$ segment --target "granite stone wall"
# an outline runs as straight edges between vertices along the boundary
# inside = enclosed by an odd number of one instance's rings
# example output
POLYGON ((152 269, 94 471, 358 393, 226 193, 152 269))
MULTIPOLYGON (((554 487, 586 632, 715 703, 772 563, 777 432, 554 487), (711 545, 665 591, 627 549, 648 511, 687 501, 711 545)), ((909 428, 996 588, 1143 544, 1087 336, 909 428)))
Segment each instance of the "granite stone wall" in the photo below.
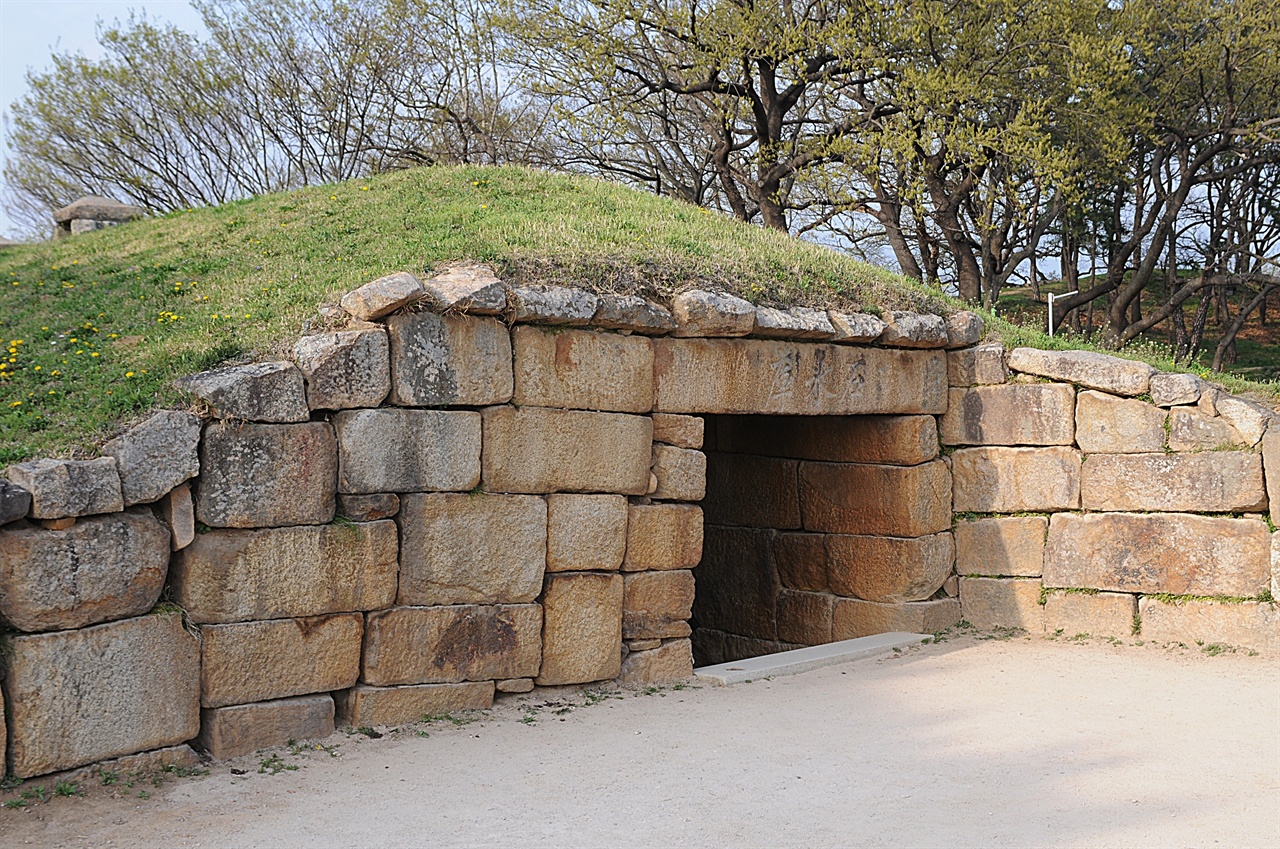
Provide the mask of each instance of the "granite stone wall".
POLYGON ((1280 432, 1269 435, 1272 412, 1180 375, 1162 375, 1116 358, 983 347, 978 316, 874 315, 758 308, 730 296, 689 290, 667 304, 563 288, 509 286, 482 266, 458 266, 428 279, 398 272, 350 292, 299 341, 290 360, 234 366, 181 379, 193 411, 162 411, 105 445, 97 460, 35 460, 10 467, 0 485, 0 618, 4 631, 0 760, 7 775, 22 779, 90 767, 137 770, 194 762, 195 748, 222 759, 294 739, 324 737, 337 725, 388 725, 492 703, 495 694, 604 681, 647 684, 689 677, 694 652, 713 660, 891 630, 936 631, 958 620, 1052 632, 1128 633, 1138 622, 1147 640, 1211 640, 1272 650, 1277 646, 1267 479, 1280 486, 1280 432))

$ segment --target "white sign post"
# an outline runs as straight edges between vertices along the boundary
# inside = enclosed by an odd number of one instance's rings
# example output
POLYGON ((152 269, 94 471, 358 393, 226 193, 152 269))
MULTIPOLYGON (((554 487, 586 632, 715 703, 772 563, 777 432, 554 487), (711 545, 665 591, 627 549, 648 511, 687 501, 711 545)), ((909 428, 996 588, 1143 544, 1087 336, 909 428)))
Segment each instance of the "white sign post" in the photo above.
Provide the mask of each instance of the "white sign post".
POLYGON ((1056 296, 1052 291, 1048 295, 1048 335, 1053 338, 1054 332, 1054 305, 1055 297, 1067 297, 1076 294, 1078 294, 1079 290, 1075 290, 1056 296))

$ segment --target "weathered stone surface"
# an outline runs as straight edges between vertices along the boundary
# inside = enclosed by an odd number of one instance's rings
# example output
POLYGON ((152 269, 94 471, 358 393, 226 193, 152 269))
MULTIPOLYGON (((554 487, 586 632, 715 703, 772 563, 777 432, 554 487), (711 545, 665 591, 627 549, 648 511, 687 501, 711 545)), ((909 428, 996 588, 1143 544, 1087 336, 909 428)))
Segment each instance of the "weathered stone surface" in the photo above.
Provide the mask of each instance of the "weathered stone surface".
POLYGON ((653 505, 630 505, 628 509, 626 554, 622 566, 623 571, 667 570, 690 569, 698 565, 702 557, 704 537, 703 528, 703 512, 697 505, 679 504, 657 504, 653 505))
POLYGON ((359 612, 318 617, 201 626, 201 705, 208 708, 344 689, 353 686, 359 676, 363 619, 359 612))
POLYGON ((517 603, 533 601, 541 591, 547 551, 548 504, 542 497, 481 494, 405 494, 397 521, 401 532, 400 572, 397 605, 429 605, 502 602, 517 603))
POLYGON ((1273 599, 1280 598, 1280 534, 1274 532, 1271 536, 1271 584, 1270 588, 1273 599))
POLYGON ((691 632, 688 622, 691 614, 694 597, 695 580, 692 571, 676 570, 633 573, 625 575, 622 621, 622 634, 625 639, 643 639, 688 637, 691 632))
POLYGON ((776 605, 780 583, 771 555, 773 531, 749 528, 737 528, 707 525, 703 558, 695 572, 697 590, 694 601, 693 616, 699 626, 766 640, 776 640, 776 605))
POLYGON ((198 446, 201 428, 199 419, 192 414, 174 411, 160 411, 121 436, 107 442, 103 448, 103 454, 115 458, 119 475, 124 506, 156 501, 178 485, 199 474, 198 446))
POLYGON ((180 615, 145 616, 78 630, 10 637, 4 690, 9 722, 9 771, 21 779, 137 752, 181 743, 194 737, 199 729, 199 642, 184 630, 180 615))
POLYGON ((196 493, 196 519, 208 526, 246 528, 328 523, 334 518, 337 477, 337 452, 333 428, 326 422, 289 425, 251 424, 240 426, 218 423, 206 426, 200 449, 201 474, 196 493))
POLYGON ((904 467, 900 466, 803 462, 800 468, 800 504, 805 530, 861 535, 922 536, 946 530, 951 526, 951 475, 943 461, 934 461, 920 465, 904 467))
POLYGON ((947 405, 945 352, 857 348, 843 345, 753 340, 663 338, 655 340, 655 410, 661 412, 692 413, 769 413, 795 415, 840 415, 906 413, 943 413, 947 405))
POLYGON ((964 620, 980 629, 1005 628, 1021 628, 1033 634, 1041 634, 1044 629, 1044 608, 1040 603, 1041 581, 1033 578, 1008 578, 960 577, 960 602, 964 620))
POLYGON ((390 353, 386 329, 380 325, 363 328, 303 336, 295 345, 293 354, 306 383, 306 401, 311 410, 336 410, 363 407, 376 407, 386 398, 390 390, 390 353))
POLYGON ((865 344, 873 342, 880 337, 886 327, 886 323, 877 316, 861 313, 846 313, 835 311, 828 311, 828 317, 834 329, 836 341, 847 344, 865 344))
POLYGON ((944 348, 948 342, 948 330, 946 320, 940 316, 903 311, 891 311, 885 328, 878 340, 879 344, 892 347, 909 348, 944 348))
POLYGON ((1261 457, 1256 454, 1232 451, 1191 454, 1092 454, 1082 468, 1082 507, 1087 510, 1123 511, 1224 512, 1265 509, 1267 505, 1261 457))
POLYGON ((386 322, 390 345, 391 373, 390 403, 402 406, 478 405, 504 403, 512 397, 513 388, 511 339, 506 327, 497 319, 415 313, 394 316, 386 322))
POLYGON ((1277 416, 1271 409, 1251 400, 1237 397, 1222 391, 1216 391, 1214 402, 1218 414, 1239 433, 1247 445, 1255 445, 1262 439, 1269 422, 1277 416))
POLYGON ((324 694, 201 710, 199 735, 194 744, 215 759, 225 760, 249 754, 260 749, 284 745, 291 741, 323 739, 334 732, 334 702, 330 695, 324 694))
POLYGON ((951 457, 954 483, 953 506, 955 512, 1004 513, 1079 509, 1080 504, 1081 476, 1081 455, 1077 450, 1065 447, 1027 448, 984 447, 958 450, 951 457))
POLYGON ((68 530, 52 531, 25 524, 0 530, 0 618, 21 631, 44 631, 78 628, 105 621, 139 615, 153 608, 164 585, 169 556, 169 534, 148 510, 135 510, 128 513, 99 516, 81 520, 68 530))
POLYGON ((782 586, 789 589, 813 592, 830 592, 827 566, 826 535, 810 533, 781 533, 774 538, 774 559, 782 586))
POLYGON ((946 318, 947 348, 951 349, 962 348, 975 345, 981 340, 985 330, 985 323, 979 314, 969 311, 959 311, 946 318))
POLYGON ((599 306, 599 297, 594 293, 578 288, 552 286, 548 287, 514 287, 510 294, 514 321, 521 322, 576 326, 590 324, 599 306))
POLYGON ((887 603, 927 600, 936 592, 951 573, 955 560, 955 548, 951 533, 945 532, 917 538, 909 538, 831 534, 826 536, 827 572, 831 591, 837 595, 887 603))
POLYGON ((1052 517, 1045 555, 1044 582, 1046 586, 1090 588, 1123 592, 1250 596, 1267 587, 1270 580, 1270 541, 1267 526, 1260 520, 1207 517, 1182 514, 1136 514, 1110 513, 1086 515, 1056 514, 1052 517))
POLYGON ((835 337, 836 332, 827 315, 824 311, 802 307, 795 307, 785 310, 763 307, 757 307, 752 335, 769 338, 798 339, 831 339, 835 337))
POLYGON ((939 451, 937 425, 934 417, 913 415, 893 416, 740 416, 717 418, 715 422, 716 447, 718 451, 823 461, 902 465, 916 465, 934 459, 939 451))
MULTIPOLYGON (((518 678, 514 679, 505 679, 495 682, 496 691, 500 693, 519 694, 531 692, 534 688, 534 681, 530 678, 518 678)), ((447 685, 433 685, 436 686, 449 686, 447 685)))
POLYGON ((80 198, 68 205, 55 210, 52 215, 56 224, 65 224, 78 220, 87 221, 121 223, 143 217, 147 214, 143 208, 126 204, 111 198, 89 195, 80 198))
POLYGON ((1006 384, 1008 385, 954 388, 949 391, 949 408, 940 420, 941 439, 944 445, 1071 445, 1075 435, 1075 392, 1072 386, 1065 384, 1006 384))
POLYGON ((626 295, 600 294, 599 305, 591 323, 597 327, 627 331, 647 335, 660 335, 675 330, 677 323, 669 311, 638 296, 626 295))
POLYGON ((1042 574, 1045 542, 1049 521, 1045 516, 987 518, 957 522, 955 527, 956 569, 959 574, 974 576, 1009 576, 1038 577, 1042 574))
POLYGON ((519 326, 513 329, 515 389, 514 400, 515 405, 646 413, 653 405, 653 342, 645 337, 576 330, 550 331, 532 326, 519 326))
POLYGON ((910 603, 880 603, 854 599, 836 598, 834 602, 832 639, 838 641, 891 632, 930 634, 938 633, 958 623, 961 618, 960 600, 952 598, 910 603))
POLYGON ((1144 597, 1139 600, 1142 640, 1155 643, 1182 643, 1188 647, 1215 644, 1272 652, 1280 649, 1280 608, 1271 603, 1248 602, 1235 604, 1222 602, 1193 600, 1169 603, 1153 598, 1144 597))
POLYGON ((12 483, 29 493, 31 504, 29 513, 32 518, 51 519, 117 512, 123 509, 123 501, 115 458, 103 457, 89 461, 38 459, 10 466, 5 474, 12 483))
POLYGON ((312 526, 255 530, 220 530, 197 535, 193 544, 176 555, 169 574, 172 597, 195 623, 206 624, 311 616, 340 612, 373 610, 391 605, 396 595, 398 538, 394 522, 383 521, 364 524, 312 526))
POLYGON ((1150 393, 1154 404, 1163 407, 1194 404, 1199 400, 1204 383, 1200 378, 1189 374, 1156 373, 1150 377, 1150 393))
MULTIPOLYGON (((1261 443, 1261 447, 1265 481, 1268 498, 1271 520, 1273 524, 1280 523, 1280 426, 1268 429, 1261 443)), ((0 494, 4 488, 0 486, 0 494)))
POLYGON ((427 717, 469 710, 482 710, 492 707, 495 689, 493 681, 450 684, 431 684, 390 687, 376 687, 361 685, 335 693, 336 721, 338 725, 360 728, 401 725, 423 720, 427 717))
POLYGON ((620 672, 624 584, 623 576, 616 574, 584 573, 559 573, 548 576, 542 602, 544 619, 542 665, 535 682, 540 685, 578 684, 615 678, 620 672))
POLYGON ((1124 638, 1132 635, 1135 618, 1138 612, 1137 597, 1126 593, 1068 593, 1059 591, 1047 593, 1044 611, 1045 631, 1049 634, 1059 633, 1069 638, 1083 633, 1095 637, 1108 637, 1124 638))
POLYGON ((507 304, 507 288, 488 265, 467 263, 451 267, 423 282, 423 288, 434 309, 439 312, 454 311, 476 314, 498 315, 505 311, 507 304))
POLYGON ((372 494, 339 494, 337 498, 338 502, 338 514, 354 522, 370 522, 394 517, 399 511, 400 505, 399 496, 393 493, 376 493, 372 494))
MULTIPOLYGON (((87 766, 46 775, 40 779, 47 786, 55 786, 62 782, 83 785, 91 783, 100 785, 112 783, 103 779, 111 776, 113 781, 135 781, 175 770, 183 771, 198 768, 201 762, 200 756, 188 745, 180 744, 105 760, 87 766)), ((1 753, 4 745, 0 745, 1 753)))
POLYGON ((1198 407, 1175 407, 1169 411, 1170 430, 1168 438, 1169 448, 1176 452, 1185 452, 1235 447, 1245 447, 1245 441, 1235 429, 1224 419, 1207 415, 1198 407))
POLYGON ((267 362, 222 368, 177 379, 173 383, 179 390, 190 393, 207 405, 216 417, 267 423, 293 423, 307 421, 309 416, 302 373, 291 362, 267 362))
POLYGON ((1015 371, 1077 384, 1117 395, 1134 396, 1148 393, 1151 376, 1157 371, 1147 364, 1088 351, 1048 351, 1030 348, 1016 348, 1008 354, 1008 367, 1015 371))
POLYGON ((10 523, 26 516, 31 508, 31 494, 21 487, 6 480, 0 479, 0 526, 10 523))
POLYGON ((678 325, 673 334, 678 337, 733 337, 749 335, 755 327, 755 307, 747 301, 731 295, 695 290, 689 290, 674 297, 672 311, 678 325))
POLYGON ((426 293, 420 281, 413 275, 406 272, 398 272, 377 279, 343 295, 340 301, 342 308, 357 319, 369 321, 382 317, 422 299, 426 293))
POLYGON ((654 441, 689 449, 701 449, 704 441, 704 419, 698 417, 675 414, 657 413, 653 415, 654 441))
POLYGON ((628 508, 626 497, 610 495, 553 494, 547 497, 547 559, 546 568, 549 572, 601 570, 610 571, 620 568, 626 549, 628 508))
POLYGON ((669 683, 690 679, 693 674, 693 664, 692 645, 689 639, 679 639, 666 642, 659 648, 647 651, 631 652, 622 663, 619 681, 625 684, 645 685, 669 683))
POLYGON ((648 489, 651 458, 652 422, 648 417, 611 413, 506 406, 484 409, 484 448, 482 458, 482 481, 487 492, 545 493, 564 491, 607 492, 642 496, 648 489))
POLYGON ((946 597, 951 598, 958 598, 959 594, 959 576, 951 574, 943 584, 942 590, 946 597))
POLYGON ((188 547, 194 540, 196 531, 193 500, 189 484, 184 483, 176 487, 160 500, 159 505, 161 517, 170 531, 170 547, 173 552, 188 547))
POLYGON ((835 597, 829 594, 792 591, 784 588, 779 590, 777 604, 777 626, 779 638, 786 642, 802 645, 818 645, 832 641, 832 626, 835 597))
POLYGON ((785 529, 799 529, 802 524, 798 494, 800 464, 794 460, 713 452, 707 454, 706 496, 704 500, 707 512, 707 521, 714 524, 785 529))
POLYGON ((947 357, 948 369, 948 381, 951 386, 964 387, 975 385, 996 385, 1005 383, 1008 378, 1008 370, 1005 364, 1005 352, 1002 344, 996 343, 957 350, 948 351, 947 357))
POLYGON ((332 418, 338 445, 339 490, 344 493, 409 492, 422 491, 470 491, 480 482, 481 414, 473 411, 414 410, 383 408, 339 412, 332 418))
POLYGON ((535 604, 486 606, 404 607, 370 613, 367 618, 362 671, 362 683, 378 686, 426 683, 451 683, 537 676, 541 660, 542 607, 535 604))
POLYGON ((657 486, 650 495, 656 499, 687 501, 701 501, 705 495, 707 482, 707 457, 702 451, 654 443, 652 454, 652 470, 657 479, 657 486))
POLYGON ((1165 443, 1165 431, 1166 411, 1146 402, 1123 398, 1091 390, 1083 390, 1078 394, 1076 406, 1076 442, 1085 453, 1138 453, 1163 451, 1165 443))
POLYGON ((65 518, 39 520, 39 525, 45 529, 58 531, 68 529, 74 526, 77 522, 77 518, 73 517, 63 517, 65 518))

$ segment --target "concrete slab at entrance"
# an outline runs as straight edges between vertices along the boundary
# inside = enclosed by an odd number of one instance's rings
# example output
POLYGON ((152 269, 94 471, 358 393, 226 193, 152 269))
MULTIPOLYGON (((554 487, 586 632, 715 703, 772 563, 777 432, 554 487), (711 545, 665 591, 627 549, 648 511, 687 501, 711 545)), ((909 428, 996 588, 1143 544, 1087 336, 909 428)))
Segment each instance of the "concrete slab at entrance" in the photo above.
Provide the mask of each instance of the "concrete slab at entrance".
POLYGON ((693 671, 698 679, 719 686, 724 686, 769 677, 795 674, 836 664, 868 658, 922 643, 930 635, 890 632, 750 658, 738 661, 697 668, 693 671))

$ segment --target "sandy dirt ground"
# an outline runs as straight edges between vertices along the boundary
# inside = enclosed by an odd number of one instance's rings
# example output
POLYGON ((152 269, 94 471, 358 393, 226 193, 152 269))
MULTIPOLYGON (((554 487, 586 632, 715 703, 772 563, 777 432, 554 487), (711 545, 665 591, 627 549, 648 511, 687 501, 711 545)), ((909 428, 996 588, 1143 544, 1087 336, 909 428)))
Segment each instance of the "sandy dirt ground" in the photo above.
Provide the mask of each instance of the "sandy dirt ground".
POLYGON ((1020 638, 1004 641, 965 637, 883 658, 726 688, 703 687, 585 697, 578 689, 507 698, 476 722, 419 724, 376 739, 345 731, 304 752, 274 751, 292 770, 258 772, 267 753, 212 767, 209 775, 123 790, 92 788, 85 798, 57 798, 22 811, 0 810, 0 847, 441 847, 445 846, 662 847, 1126 847, 1159 846, 1280 847, 1280 665, 1274 656, 1206 655, 1196 650, 1020 638))

